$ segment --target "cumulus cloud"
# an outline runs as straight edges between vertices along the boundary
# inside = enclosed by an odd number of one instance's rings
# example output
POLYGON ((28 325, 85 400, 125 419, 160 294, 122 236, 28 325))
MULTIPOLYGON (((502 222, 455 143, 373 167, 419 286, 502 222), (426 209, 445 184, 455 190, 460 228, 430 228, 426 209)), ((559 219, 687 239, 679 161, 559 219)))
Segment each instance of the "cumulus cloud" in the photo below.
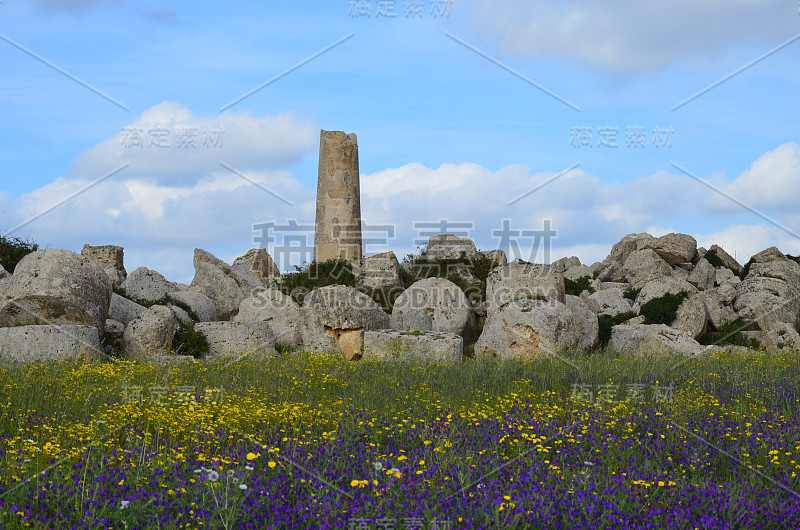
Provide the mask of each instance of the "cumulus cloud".
POLYGON ((152 177, 160 183, 174 184, 195 182, 204 175, 219 170, 221 160, 240 170, 271 170, 289 167, 314 150, 318 144, 319 127, 309 121, 300 119, 290 114, 256 117, 249 113, 237 114, 229 111, 212 117, 199 116, 178 102, 162 102, 146 110, 118 133, 84 152, 75 160, 70 169, 70 175, 98 177, 126 163, 131 164, 125 172, 142 177, 152 177))
MULTIPOLYGON (((722 179, 716 179, 719 188, 729 195, 755 208, 769 207, 774 211, 796 213, 798 201, 800 197, 800 146, 796 143, 791 142, 781 145, 758 158, 749 169, 743 172, 733 181, 727 182, 722 179)), ((723 195, 719 194, 713 197, 713 206, 722 211, 730 211, 740 209, 742 207, 723 195)))
POLYGON ((771 246, 777 246, 783 253, 795 255, 800 254, 800 240, 788 234, 777 227, 764 223, 758 223, 750 225, 738 224, 732 224, 721 230, 704 234, 694 234, 699 246, 707 248, 716 243, 743 265, 747 262, 752 255, 771 246))
MULTIPOLYGON (((542 262, 576 254, 586 264, 603 259, 615 242, 628 233, 647 231, 656 235, 680 231, 693 235, 706 249, 716 242, 744 263, 754 253, 774 244, 787 253, 800 253, 800 240, 758 218, 717 229, 726 213, 707 208, 717 194, 685 175, 660 172, 622 183, 610 183, 577 167, 552 181, 562 168, 537 173, 524 166, 512 165, 493 171, 473 163, 447 164, 434 168, 415 163, 361 175, 361 212, 368 226, 382 230, 391 225, 395 236, 383 244, 368 244, 364 250, 369 254, 392 250, 400 257, 415 250, 415 239, 428 240, 425 231, 432 228, 417 223, 467 223, 445 229, 449 232, 463 231, 483 250, 502 248, 513 257, 542 262), (545 256, 543 242, 545 228, 550 230, 552 255, 545 256), (692 230, 675 230, 688 217, 698 224, 692 230)), ((283 169, 244 171, 245 179, 225 170, 208 172, 195 182, 173 182, 131 174, 102 182, 24 228, 41 244, 79 251, 83 244, 119 244, 126 248, 126 267, 130 270, 142 265, 158 270, 174 281, 189 282, 193 274, 192 251, 199 246, 229 261, 254 244, 253 224, 272 222, 285 225, 290 220, 313 226, 315 215, 314 190, 306 188, 290 171, 283 169), (287 205, 259 187, 267 188, 294 203, 287 205)), ((1 226, 12 226, 38 214, 90 184, 92 179, 75 177, 58 180, 5 203, 0 219, 1 226)), ((764 155, 735 179, 719 185, 744 186, 760 171, 771 175, 771 169, 789 167, 798 146, 787 143, 764 155)), ((784 196, 766 195, 762 207, 769 215, 784 205, 784 196)), ((308 233, 307 245, 313 244, 313 232, 308 233)))
MULTIPOLYGON (((291 218, 314 219, 314 195, 287 171, 265 172, 243 172, 248 179, 290 200, 294 205, 286 204, 246 180, 228 172, 216 173, 191 186, 172 186, 145 179, 108 180, 89 189, 62 206, 51 211, 22 229, 20 233, 32 233, 36 240, 48 245, 79 251, 83 244, 117 244, 126 247, 126 266, 129 270, 142 265, 158 270, 164 274, 173 273, 175 281, 190 281, 192 274, 192 253, 194 248, 202 248, 224 255, 250 248, 253 244, 253 223, 291 218)), ((9 227, 38 215, 69 196, 87 187, 90 180, 62 178, 39 189, 23 194, 10 204, 0 219, 0 224, 9 227)))
POLYGON ((777 43, 797 32, 795 8, 783 0, 653 0, 645 2, 633 0, 610 0, 603 2, 584 0, 569 0, 565 2, 552 2, 544 0, 509 0, 502 2, 471 0, 470 5, 474 25, 479 33, 495 41, 505 50, 534 58, 551 57, 574 59, 601 70, 616 72, 640 72, 659 68, 681 59, 706 61, 725 49, 751 43, 777 43))
POLYGON ((528 193, 554 178, 560 171, 533 173, 525 166, 507 166, 495 172, 474 164, 446 164, 434 169, 414 164, 362 176, 362 213, 366 218, 397 223, 398 242, 406 242, 402 252, 415 250, 407 242, 419 238, 420 230, 414 228, 415 223, 437 221, 466 222, 473 227, 469 233, 481 249, 503 248, 506 252, 530 261, 545 261, 542 233, 538 240, 533 236, 516 238, 516 248, 504 234, 512 235, 515 230, 544 232, 546 220, 553 231, 551 260, 576 252, 582 260, 591 262, 605 257, 612 244, 628 232, 639 232, 663 219, 674 216, 684 209, 691 210, 698 199, 699 185, 687 177, 661 172, 623 184, 608 183, 578 168, 568 172, 532 193, 528 193), (504 230, 503 219, 509 220, 508 230, 504 230))

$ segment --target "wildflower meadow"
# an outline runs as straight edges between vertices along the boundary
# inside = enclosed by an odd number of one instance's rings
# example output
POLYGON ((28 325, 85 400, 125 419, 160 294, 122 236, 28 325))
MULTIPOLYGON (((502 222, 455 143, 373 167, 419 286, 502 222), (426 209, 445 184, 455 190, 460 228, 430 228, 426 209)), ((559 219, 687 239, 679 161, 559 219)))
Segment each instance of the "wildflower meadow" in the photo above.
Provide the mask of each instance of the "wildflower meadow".
POLYGON ((24 366, 6 363, 0 369, 0 522, 1 528, 350 528, 358 529, 555 528, 792 528, 800 526, 800 352, 789 350, 774 354, 721 352, 691 359, 656 355, 620 356, 607 351, 519 361, 474 358, 457 365, 370 361, 349 362, 337 355, 295 350, 267 360, 248 357, 160 364, 120 362, 55 362, 24 366))

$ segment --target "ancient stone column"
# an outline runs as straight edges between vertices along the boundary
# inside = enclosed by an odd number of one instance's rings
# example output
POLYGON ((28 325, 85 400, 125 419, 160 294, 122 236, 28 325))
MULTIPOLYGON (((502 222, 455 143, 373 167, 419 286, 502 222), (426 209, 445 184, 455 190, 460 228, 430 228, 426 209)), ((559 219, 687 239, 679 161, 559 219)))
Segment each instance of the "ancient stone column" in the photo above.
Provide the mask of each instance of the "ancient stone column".
POLYGON ((356 133, 347 134, 341 131, 327 131, 321 130, 320 143, 314 253, 314 260, 320 262, 339 257, 350 260, 362 257, 359 169, 358 151, 356 133))
POLYGON ((112 280, 113 288, 119 287, 126 278, 127 274, 123 264, 124 258, 124 251, 123 247, 114 245, 92 246, 85 244, 81 252, 82 255, 100 264, 106 273, 112 280))

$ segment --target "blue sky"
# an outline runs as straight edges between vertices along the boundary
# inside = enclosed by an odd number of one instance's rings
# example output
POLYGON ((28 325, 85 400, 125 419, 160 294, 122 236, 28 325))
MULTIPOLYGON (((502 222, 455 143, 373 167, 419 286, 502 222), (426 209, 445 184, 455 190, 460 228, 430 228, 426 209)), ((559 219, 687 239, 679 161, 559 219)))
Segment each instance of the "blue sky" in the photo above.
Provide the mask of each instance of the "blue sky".
MULTIPOLYGON (((200 2, 133 2, 122 0, 4 0, 0 5, 0 149, 0 233, 23 224, 10 235, 33 239, 42 245, 79 251, 84 243, 124 245, 128 272, 145 265, 177 281, 191 281, 193 248, 203 248, 229 261, 254 245, 253 223, 313 223, 319 129, 356 132, 359 142, 363 215, 369 224, 396 225, 395 239, 366 248, 368 254, 393 249, 400 258, 414 249, 415 223, 443 219, 473 223, 469 234, 483 250, 499 245, 492 233, 508 218, 516 229, 538 229, 547 218, 557 232, 551 259, 576 254, 585 263, 601 260, 621 237, 630 232, 689 232, 705 247, 717 242, 741 260, 773 244, 789 253, 800 254, 800 145, 800 67, 800 18, 797 5, 787 1, 653 1, 568 2, 471 0, 450 2, 429 0, 239 3, 223 6, 200 2), (342 39, 338 45, 222 112, 221 108, 342 39), (749 67, 674 111, 676 105, 752 63, 749 67), (644 145, 627 147, 627 138, 637 127, 644 129, 644 145), (195 145, 177 146, 179 131, 196 131, 195 145), (572 170, 510 206, 513 200, 575 165, 572 170), (617 148, 599 144, 602 132, 616 138, 617 148), (143 148, 129 141, 134 130, 143 130, 143 148), (166 142, 152 144, 151 129, 166 134, 166 142), (369 5, 369 17, 351 10, 351 4, 369 5), (83 192, 91 183, 123 165, 122 170, 83 192), (395 16, 378 16, 382 6, 394 8, 395 16), (225 131, 220 138, 204 138, 205 131, 225 131), (414 3, 422 8, 415 16, 405 16, 414 3)), ((519 242, 527 260, 534 241, 519 242)))

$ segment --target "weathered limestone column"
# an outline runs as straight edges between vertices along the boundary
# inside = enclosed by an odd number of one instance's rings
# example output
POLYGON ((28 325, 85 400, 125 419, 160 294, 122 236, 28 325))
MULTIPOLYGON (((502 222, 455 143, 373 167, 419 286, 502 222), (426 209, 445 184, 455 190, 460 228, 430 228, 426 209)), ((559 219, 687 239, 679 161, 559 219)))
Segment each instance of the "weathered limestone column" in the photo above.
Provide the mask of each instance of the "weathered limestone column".
POLYGON ((356 133, 347 134, 341 131, 327 131, 321 130, 319 160, 314 253, 314 260, 320 262, 339 257, 350 260, 362 257, 359 169, 358 149, 356 133))
POLYGON ((92 246, 85 244, 81 252, 82 255, 92 260, 101 265, 106 273, 112 280, 113 287, 117 289, 126 278, 127 273, 124 267, 124 251, 123 247, 114 245, 92 246))

